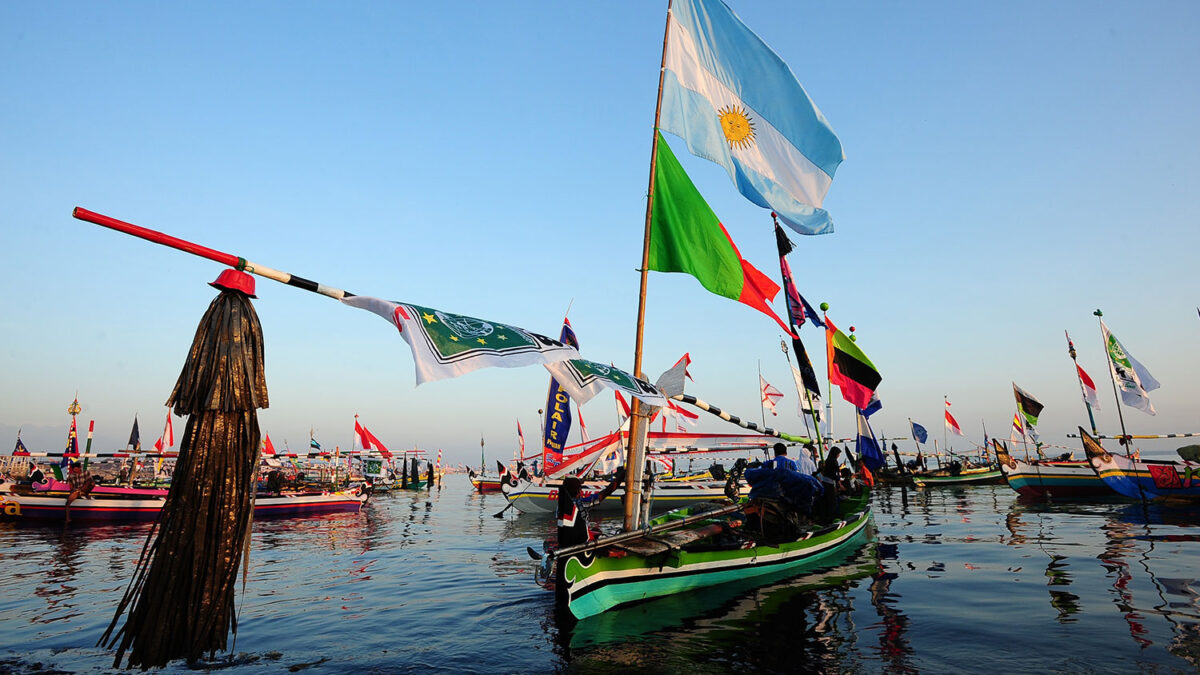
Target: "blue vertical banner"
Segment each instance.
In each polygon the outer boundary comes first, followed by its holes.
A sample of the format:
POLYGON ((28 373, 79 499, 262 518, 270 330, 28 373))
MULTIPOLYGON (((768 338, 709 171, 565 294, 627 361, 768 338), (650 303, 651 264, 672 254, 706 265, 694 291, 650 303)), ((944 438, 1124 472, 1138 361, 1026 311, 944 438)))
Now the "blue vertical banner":
MULTIPOLYGON (((544 472, 552 472, 562 461, 562 453, 567 441, 572 423, 571 401, 569 395, 562 389, 553 376, 550 380, 546 407, 545 426, 543 431, 544 447, 544 472)), ((564 318, 564 322, 559 340, 562 343, 578 349, 578 342, 568 318, 564 318)))

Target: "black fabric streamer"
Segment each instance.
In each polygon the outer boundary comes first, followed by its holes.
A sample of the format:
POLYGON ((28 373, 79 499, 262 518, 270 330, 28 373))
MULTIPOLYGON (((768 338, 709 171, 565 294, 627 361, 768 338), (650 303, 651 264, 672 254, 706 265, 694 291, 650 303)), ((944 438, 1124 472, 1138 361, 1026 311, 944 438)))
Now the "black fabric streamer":
POLYGON ((177 416, 188 416, 167 500, 144 546, 137 569, 100 644, 117 650, 113 665, 117 667, 128 652, 128 667, 163 667, 172 659, 185 658, 191 663, 226 648, 229 631, 236 633, 235 591, 238 573, 248 546, 253 510, 253 494, 260 439, 256 409, 268 407, 261 326, 249 298, 239 291, 225 290, 212 302, 199 325, 185 364, 167 403, 177 416), (128 610, 125 626, 113 634, 119 619, 128 610))

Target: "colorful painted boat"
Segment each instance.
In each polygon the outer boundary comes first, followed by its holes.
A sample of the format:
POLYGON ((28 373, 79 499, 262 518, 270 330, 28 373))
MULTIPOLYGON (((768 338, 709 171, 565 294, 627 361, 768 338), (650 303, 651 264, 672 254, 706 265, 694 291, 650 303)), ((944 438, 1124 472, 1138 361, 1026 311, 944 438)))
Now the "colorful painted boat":
POLYGON ((917 472, 912 475, 913 484, 918 487, 955 486, 974 485, 997 485, 1005 483, 1005 479, 999 468, 991 466, 962 469, 956 473, 948 469, 944 469, 922 472, 917 472))
POLYGON ((1019 460, 1012 456, 1004 445, 997 441, 994 446, 1000 469, 1009 486, 1024 497, 1043 499, 1048 498, 1072 498, 1116 496, 1115 492, 1103 482, 1092 468, 1088 460, 1034 460, 1027 462, 1019 460))
MULTIPOLYGON (((658 483, 654 486, 651 503, 652 514, 713 502, 727 501, 724 482, 683 482, 658 483)), ((542 485, 520 478, 514 487, 511 483, 501 485, 503 494, 512 506, 523 513, 554 514, 557 508, 558 492, 561 481, 549 481, 542 485)), ((624 491, 623 487, 617 489, 599 503, 591 507, 594 513, 623 513, 624 491)), ((585 497, 600 491, 606 484, 602 482, 585 482, 581 495, 585 497)), ((742 493, 747 489, 743 485, 742 493)))
MULTIPOLYGON (((315 493, 291 493, 256 497, 254 518, 286 517, 345 512, 358 512, 367 498, 358 488, 346 491, 315 493)), ((75 521, 140 521, 154 520, 165 503, 165 497, 154 494, 112 494, 94 493, 86 497, 75 500, 70 507, 70 520, 75 521)), ((12 521, 47 520, 64 520, 66 516, 66 495, 62 493, 33 493, 27 490, 0 494, 0 519, 12 521)))
POLYGON ((581 619, 637 602, 762 575, 797 573, 818 569, 837 560, 849 550, 857 548, 868 540, 869 496, 864 492, 863 496, 843 502, 841 519, 831 524, 808 528, 797 538, 781 542, 760 541, 752 528, 739 529, 746 505, 729 506, 706 512, 674 511, 655 520, 649 529, 622 534, 563 550, 558 562, 562 577, 559 583, 572 616, 581 619), (668 531, 674 521, 682 527, 668 531))
POLYGON ((1080 427, 1079 432, 1092 469, 1107 486, 1122 496, 1142 500, 1167 500, 1200 501, 1200 463, 1188 461, 1148 460, 1136 459, 1107 452, 1096 439, 1080 427))
POLYGON ((502 491, 502 484, 500 478, 492 478, 481 476, 471 476, 470 481, 475 491, 482 493, 496 493, 502 491))

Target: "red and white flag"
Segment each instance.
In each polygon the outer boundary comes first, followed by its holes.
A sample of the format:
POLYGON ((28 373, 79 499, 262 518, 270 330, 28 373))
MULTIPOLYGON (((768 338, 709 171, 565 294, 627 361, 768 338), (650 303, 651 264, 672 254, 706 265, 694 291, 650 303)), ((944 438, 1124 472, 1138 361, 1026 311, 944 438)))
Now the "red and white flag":
POLYGON ((168 410, 164 432, 154 444, 155 449, 160 453, 162 453, 174 446, 174 441, 172 420, 172 416, 170 410, 168 410))
POLYGON ((364 427, 361 426, 358 421, 358 415, 355 416, 354 433, 354 441, 352 449, 353 451, 356 447, 363 450, 368 450, 372 449, 369 436, 364 427))
POLYGON ((775 409, 777 400, 783 398, 783 393, 778 390, 771 385, 760 375, 761 401, 762 405, 771 411, 772 415, 778 415, 775 409))
POLYGON ((1084 401, 1090 405, 1093 410, 1100 410, 1100 407, 1095 383, 1080 366, 1076 363, 1077 371, 1081 386, 1082 394, 1084 401))
POLYGON ((947 400, 946 404, 947 408, 945 412, 945 425, 948 430, 960 436, 964 435, 959 425, 949 410, 950 404, 947 400))
POLYGON ((619 391, 614 390, 615 398, 617 406, 618 422, 618 427, 623 426, 626 420, 630 417, 631 411, 628 401, 624 397, 619 391))

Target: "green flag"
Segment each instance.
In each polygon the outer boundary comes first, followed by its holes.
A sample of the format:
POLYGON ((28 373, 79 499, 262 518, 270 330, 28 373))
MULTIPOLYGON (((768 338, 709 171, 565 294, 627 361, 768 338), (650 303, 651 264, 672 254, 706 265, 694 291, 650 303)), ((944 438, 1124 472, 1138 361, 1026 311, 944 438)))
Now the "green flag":
POLYGON ((771 309, 769 303, 779 291, 779 286, 741 257, 721 222, 700 194, 661 135, 659 134, 655 178, 655 189, 649 253, 649 270, 664 272, 680 272, 692 275, 710 292, 744 303, 770 316, 790 335, 791 331, 771 309))

